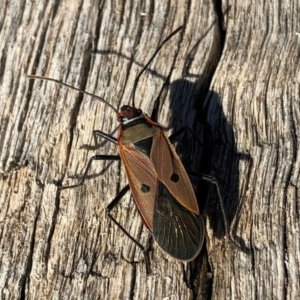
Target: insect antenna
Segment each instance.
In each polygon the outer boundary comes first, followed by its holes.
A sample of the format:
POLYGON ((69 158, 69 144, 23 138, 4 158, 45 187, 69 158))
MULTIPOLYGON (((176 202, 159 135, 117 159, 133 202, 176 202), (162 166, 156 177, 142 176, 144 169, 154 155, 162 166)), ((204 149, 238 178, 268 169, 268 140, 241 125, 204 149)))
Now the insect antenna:
POLYGON ((137 76, 134 82, 133 91, 132 106, 135 107, 135 95, 136 89, 139 79, 142 74, 148 67, 158 53, 166 42, 170 39, 181 30, 182 30, 183 26, 181 26, 178 28, 169 35, 160 45, 154 53, 147 63, 137 76))
POLYGON ((69 88, 77 91, 83 94, 85 94, 92 97, 97 99, 104 103, 110 107, 111 107, 117 114, 118 110, 110 104, 103 98, 94 94, 88 92, 79 88, 77 88, 73 86, 56 79, 48 77, 35 75, 28 75, 26 76, 30 79, 37 79, 41 80, 50 81, 60 84, 69 88))

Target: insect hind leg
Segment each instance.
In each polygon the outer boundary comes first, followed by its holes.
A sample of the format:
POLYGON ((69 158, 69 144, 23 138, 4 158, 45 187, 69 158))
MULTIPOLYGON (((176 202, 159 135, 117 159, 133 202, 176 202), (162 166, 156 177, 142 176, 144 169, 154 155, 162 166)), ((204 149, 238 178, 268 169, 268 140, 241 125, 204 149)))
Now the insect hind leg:
POLYGON ((231 237, 227 220, 227 216, 225 211, 224 202, 221 194, 219 184, 215 177, 209 175, 196 173, 191 171, 187 171, 188 175, 195 178, 209 183, 213 185, 216 189, 222 214, 223 224, 224 224, 225 234, 230 243, 242 251, 246 253, 250 253, 250 249, 244 246, 243 247, 240 245, 231 237))
MULTIPOLYGON (((196 173, 191 171, 187 171, 188 175, 196 178, 197 179, 207 182, 215 186, 221 210, 222 216, 225 232, 225 234, 227 238, 230 242, 232 244, 236 247, 244 252, 249 253, 250 249, 246 247, 242 247, 231 237, 227 220, 227 216, 225 210, 224 203, 220 190, 219 184, 217 180, 213 177, 209 175, 196 173)), ((203 144, 199 139, 195 133, 191 128, 187 126, 183 126, 172 134, 169 138, 170 142, 173 143, 179 136, 187 131, 189 131, 192 135, 197 141, 200 145, 204 145, 203 144)))
POLYGON ((132 241, 140 248, 144 255, 146 266, 146 270, 148 275, 150 272, 150 261, 147 250, 146 250, 144 246, 140 243, 132 236, 130 234, 111 214, 111 212, 113 209, 120 201, 123 197, 130 189, 129 185, 126 185, 120 192, 110 203, 106 208, 106 215, 122 232, 132 241))

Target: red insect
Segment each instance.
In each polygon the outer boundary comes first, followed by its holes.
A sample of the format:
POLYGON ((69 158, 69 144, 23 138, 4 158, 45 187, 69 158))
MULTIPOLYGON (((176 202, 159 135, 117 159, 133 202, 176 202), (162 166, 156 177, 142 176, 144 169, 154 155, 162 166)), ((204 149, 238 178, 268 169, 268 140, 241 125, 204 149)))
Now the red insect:
POLYGON ((201 249, 204 239, 205 233, 204 224, 199 212, 198 204, 190 180, 180 159, 159 124, 153 121, 148 117, 143 114, 141 110, 127 105, 122 107, 118 115, 118 119, 121 123, 119 136, 117 141, 121 158, 124 164, 132 193, 137 207, 146 225, 152 233, 154 239, 163 250, 177 259, 187 261, 194 259, 198 254, 201 249))

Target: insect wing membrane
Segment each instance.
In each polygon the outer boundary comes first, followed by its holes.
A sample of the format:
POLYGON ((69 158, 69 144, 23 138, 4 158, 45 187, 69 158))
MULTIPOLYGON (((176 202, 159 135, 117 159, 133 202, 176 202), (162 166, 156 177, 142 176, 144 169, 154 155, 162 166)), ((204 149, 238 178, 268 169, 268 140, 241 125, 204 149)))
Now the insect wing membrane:
POLYGON ((190 211, 184 207, 176 200, 162 182, 159 182, 157 198, 155 204, 154 214, 153 235, 154 239, 164 251, 178 260, 189 261, 195 258, 199 253, 202 247, 205 235, 205 230, 202 217, 190 211))

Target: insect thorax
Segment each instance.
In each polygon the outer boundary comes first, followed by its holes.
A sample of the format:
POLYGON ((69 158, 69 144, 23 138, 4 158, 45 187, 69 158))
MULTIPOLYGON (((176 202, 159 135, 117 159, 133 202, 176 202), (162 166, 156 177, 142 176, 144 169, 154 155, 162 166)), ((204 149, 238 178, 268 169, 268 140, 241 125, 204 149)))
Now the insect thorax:
POLYGON ((122 138, 121 140, 122 144, 134 144, 141 141, 152 137, 162 130, 158 127, 148 123, 146 118, 142 116, 137 118, 136 118, 126 122, 122 124, 123 134, 122 138))

